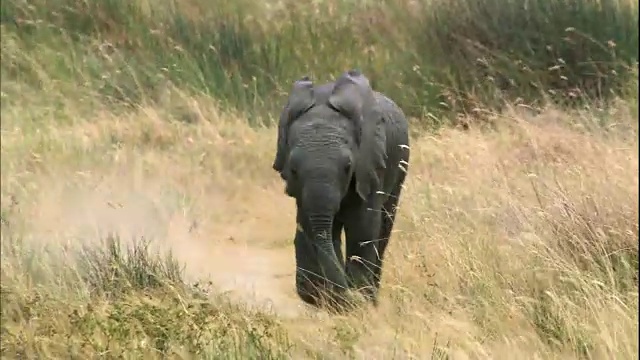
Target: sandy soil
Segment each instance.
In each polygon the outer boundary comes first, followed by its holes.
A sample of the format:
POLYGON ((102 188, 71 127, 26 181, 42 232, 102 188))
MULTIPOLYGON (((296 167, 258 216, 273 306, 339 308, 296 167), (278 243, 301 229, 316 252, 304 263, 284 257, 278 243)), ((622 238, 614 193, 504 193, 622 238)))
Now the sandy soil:
POLYGON ((165 189, 161 183, 136 186, 135 182, 111 176, 91 186, 70 186, 64 182, 53 180, 45 185, 48 189, 26 208, 29 217, 36 219, 30 226, 32 236, 43 242, 84 242, 102 238, 110 233, 117 233, 123 241, 144 237, 150 239, 161 250, 170 250, 180 263, 185 264, 185 275, 189 281, 210 280, 215 289, 247 304, 269 308, 285 317, 297 316, 310 309, 297 298, 294 288, 294 262, 292 242, 293 223, 287 213, 293 210, 292 203, 276 185, 268 189, 253 189, 251 204, 232 200, 237 197, 213 192, 189 205, 181 204, 181 199, 165 189), (200 209, 208 203, 215 204, 215 209, 208 213, 200 209), (256 208, 255 204, 271 204, 256 208))

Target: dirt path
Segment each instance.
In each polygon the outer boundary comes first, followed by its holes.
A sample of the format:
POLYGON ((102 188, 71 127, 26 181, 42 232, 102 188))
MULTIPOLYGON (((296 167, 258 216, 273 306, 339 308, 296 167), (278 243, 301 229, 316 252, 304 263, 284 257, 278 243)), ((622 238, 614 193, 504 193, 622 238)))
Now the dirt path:
POLYGON ((114 179, 110 179, 100 186, 82 190, 49 183, 48 189, 26 209, 28 217, 38 220, 33 223, 33 235, 42 241, 91 241, 105 236, 109 233, 117 233, 123 241, 142 237, 150 238, 164 249, 170 249, 179 262, 185 265, 185 273, 189 281, 210 280, 215 288, 247 304, 270 308, 281 316, 294 317, 309 309, 298 300, 294 290, 294 270, 295 266, 291 241, 290 218, 282 214, 292 210, 288 199, 274 189, 252 189, 251 202, 239 200, 237 195, 228 198, 220 194, 209 194, 210 198, 198 200, 204 206, 209 203, 216 204, 217 211, 209 211, 195 204, 189 210, 151 184, 142 189, 134 187, 130 184, 114 186, 114 179))
POLYGON ((287 252, 280 250, 262 249, 245 245, 233 244, 211 246, 192 246, 189 250, 177 252, 178 258, 190 259, 187 268, 187 273, 195 278, 208 278, 219 291, 224 292, 245 303, 269 308, 281 316, 290 317, 296 317, 305 309, 301 302, 296 298, 293 289, 293 268, 287 252))

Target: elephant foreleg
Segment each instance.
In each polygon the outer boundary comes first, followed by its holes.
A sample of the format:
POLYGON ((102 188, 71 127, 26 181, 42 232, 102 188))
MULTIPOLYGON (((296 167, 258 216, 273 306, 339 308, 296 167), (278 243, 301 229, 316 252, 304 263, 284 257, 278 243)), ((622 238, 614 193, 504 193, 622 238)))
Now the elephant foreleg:
POLYGON ((312 305, 317 306, 319 302, 320 292, 324 286, 324 282, 321 274, 321 270, 318 262, 316 258, 315 250, 309 240, 299 228, 296 232, 294 241, 296 265, 295 280, 297 295, 305 302, 312 305))
MULTIPOLYGON (((297 228, 294 241, 296 264, 296 290, 299 297, 306 303, 316 306, 320 304, 321 293, 327 288, 326 280, 323 278, 322 273, 317 257, 316 250, 310 240, 304 233, 302 229, 297 228)), ((341 241, 342 223, 334 219, 332 232, 334 248, 342 267, 344 267, 344 259, 341 247, 341 241)))
POLYGON ((403 173, 395 189, 391 193, 389 197, 383 206, 381 223, 378 246, 378 253, 380 264, 380 266, 375 268, 374 280, 376 289, 379 289, 382 275, 382 265, 384 261, 384 256, 394 225, 397 211, 397 207, 400 197, 405 176, 403 173))
POLYGON ((381 263, 378 255, 379 249, 378 236, 380 232, 381 218, 379 209, 366 209, 363 204, 363 208, 350 214, 345 222, 346 242, 346 273, 349 278, 351 287, 356 289, 376 305, 377 303, 377 288, 375 279, 376 269, 380 267, 381 263))

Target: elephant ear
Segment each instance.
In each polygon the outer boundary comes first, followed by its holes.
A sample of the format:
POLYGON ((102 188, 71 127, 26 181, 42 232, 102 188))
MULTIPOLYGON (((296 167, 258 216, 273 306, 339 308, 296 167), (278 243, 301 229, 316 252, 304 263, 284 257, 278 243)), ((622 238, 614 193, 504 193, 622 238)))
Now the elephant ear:
POLYGON ((278 172, 282 175, 288 151, 288 134, 289 128, 292 122, 313 107, 315 105, 313 84, 308 75, 294 82, 288 98, 287 102, 280 115, 278 130, 277 148, 274 162, 272 166, 274 170, 278 172))
POLYGON ((386 167, 386 135, 384 129, 385 120, 376 100, 368 79, 359 70, 351 70, 341 75, 336 81, 334 88, 329 98, 329 104, 335 109, 353 121, 355 130, 355 137, 358 147, 355 164, 356 191, 362 199, 366 200, 381 187, 381 177, 386 167))

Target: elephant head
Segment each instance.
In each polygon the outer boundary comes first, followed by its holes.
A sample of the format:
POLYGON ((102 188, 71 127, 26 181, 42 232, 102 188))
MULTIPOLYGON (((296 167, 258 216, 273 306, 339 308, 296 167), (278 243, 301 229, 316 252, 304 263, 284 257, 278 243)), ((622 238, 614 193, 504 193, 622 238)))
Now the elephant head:
POLYGON ((353 188, 362 201, 368 201, 379 188, 381 172, 385 170, 386 152, 383 118, 367 78, 356 69, 342 74, 336 81, 315 87, 309 78, 305 77, 295 82, 280 117, 276 155, 273 167, 286 182, 286 193, 296 199, 299 216, 298 221, 308 239, 312 241, 317 251, 318 260, 327 281, 341 287, 346 287, 346 280, 332 244, 332 221, 349 190, 353 188))

